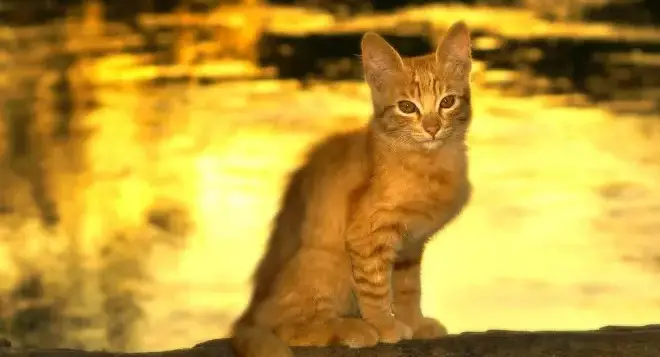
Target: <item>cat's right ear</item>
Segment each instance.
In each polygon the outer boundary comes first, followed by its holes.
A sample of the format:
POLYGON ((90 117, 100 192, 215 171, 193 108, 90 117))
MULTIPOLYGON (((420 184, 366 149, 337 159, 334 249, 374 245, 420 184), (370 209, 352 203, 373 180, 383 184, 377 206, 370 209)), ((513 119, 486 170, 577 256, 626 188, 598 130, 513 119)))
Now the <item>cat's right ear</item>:
POLYGON ((362 38, 361 44, 362 60, 366 81, 374 89, 380 90, 384 82, 396 75, 402 73, 404 67, 402 58, 398 53, 387 41, 377 34, 373 32, 367 32, 362 38))

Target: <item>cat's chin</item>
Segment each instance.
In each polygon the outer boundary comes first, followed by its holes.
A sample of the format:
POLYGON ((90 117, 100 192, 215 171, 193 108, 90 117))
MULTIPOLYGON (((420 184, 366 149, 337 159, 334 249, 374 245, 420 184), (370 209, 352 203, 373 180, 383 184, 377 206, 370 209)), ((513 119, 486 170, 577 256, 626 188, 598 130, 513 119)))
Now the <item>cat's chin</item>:
POLYGON ((432 140, 428 140, 420 143, 422 147, 423 148, 427 150, 434 150, 439 148, 444 144, 444 140, 440 139, 434 139, 432 140))

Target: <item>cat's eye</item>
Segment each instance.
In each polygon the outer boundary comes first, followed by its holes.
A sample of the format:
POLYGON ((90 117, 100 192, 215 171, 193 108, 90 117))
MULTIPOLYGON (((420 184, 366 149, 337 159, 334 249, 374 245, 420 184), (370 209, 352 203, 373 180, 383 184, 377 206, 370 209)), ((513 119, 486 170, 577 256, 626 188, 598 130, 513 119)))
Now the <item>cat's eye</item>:
POLYGON ((440 103, 440 108, 442 109, 446 109, 450 108, 455 105, 456 100, 456 96, 454 95, 448 95, 443 98, 442 99, 440 103))
POLYGON ((416 113, 418 109, 415 104, 410 101, 406 100, 402 100, 397 103, 399 109, 402 113, 407 114, 411 114, 416 113))

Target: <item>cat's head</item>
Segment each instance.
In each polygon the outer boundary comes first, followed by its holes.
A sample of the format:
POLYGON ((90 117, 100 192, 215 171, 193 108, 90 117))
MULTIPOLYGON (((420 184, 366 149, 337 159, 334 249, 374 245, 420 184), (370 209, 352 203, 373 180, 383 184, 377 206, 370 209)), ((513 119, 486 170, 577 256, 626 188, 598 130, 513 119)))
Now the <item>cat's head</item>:
POLYGON ((471 118, 470 85, 469 80, 471 68, 470 34, 465 22, 459 21, 452 25, 434 53, 417 57, 403 57, 379 35, 370 32, 364 35, 361 42, 363 67, 366 81, 370 88, 374 109, 373 123, 375 128, 387 138, 399 144, 426 149, 437 149, 448 143, 464 141, 471 118))

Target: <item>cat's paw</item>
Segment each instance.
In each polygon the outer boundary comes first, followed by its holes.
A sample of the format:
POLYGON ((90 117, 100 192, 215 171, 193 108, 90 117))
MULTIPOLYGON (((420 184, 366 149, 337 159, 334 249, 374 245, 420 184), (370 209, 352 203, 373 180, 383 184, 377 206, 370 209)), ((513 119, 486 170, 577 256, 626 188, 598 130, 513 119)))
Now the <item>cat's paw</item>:
POLYGON ((377 330, 379 336, 379 340, 384 343, 396 343, 404 339, 411 339, 413 335, 413 332, 411 328, 391 315, 386 315, 373 319, 366 320, 377 330))
POLYGON ((425 317, 420 321, 419 325, 413 335, 413 339, 433 339, 437 338, 442 337, 448 334, 446 327, 441 323, 437 320, 429 317, 425 317))
POLYGON ((345 318, 338 321, 339 322, 335 325, 336 335, 340 344, 353 348, 359 348, 372 346, 377 344, 379 340, 379 335, 375 328, 373 327, 364 320, 356 318, 345 318))

